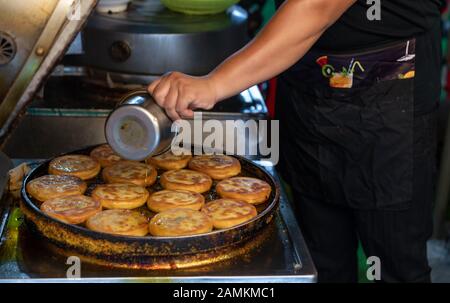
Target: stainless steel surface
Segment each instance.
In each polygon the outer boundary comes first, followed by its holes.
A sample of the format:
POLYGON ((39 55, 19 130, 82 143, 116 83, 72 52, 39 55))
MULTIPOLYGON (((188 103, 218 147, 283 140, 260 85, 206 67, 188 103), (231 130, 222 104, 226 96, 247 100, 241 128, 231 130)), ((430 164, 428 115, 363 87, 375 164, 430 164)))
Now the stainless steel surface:
POLYGON ((220 102, 210 111, 205 111, 199 110, 195 112, 202 115, 188 120, 191 131, 191 135, 190 139, 183 135, 183 129, 180 129, 180 137, 183 137, 184 142, 196 146, 200 146, 208 136, 213 135, 223 140, 217 140, 214 147, 220 153, 224 152, 231 154, 247 155, 248 157, 260 155, 260 147, 265 145, 270 142, 271 128, 266 105, 258 87, 254 86, 241 93, 240 97, 245 104, 238 114, 227 108, 227 101, 220 102), (211 120, 214 120, 214 127, 211 127, 211 120), (201 136, 197 135, 201 132, 201 136))
POLYGON ((97 74, 103 71, 106 75, 110 72, 115 73, 116 81, 128 82, 130 77, 124 77, 120 80, 121 75, 133 75, 134 82, 138 79, 136 75, 156 76, 175 70, 195 75, 202 75, 209 72, 227 57, 242 47, 248 41, 247 30, 247 12, 238 6, 231 7, 227 13, 208 16, 193 16, 176 13, 167 9, 157 0, 134 0, 126 12, 114 14, 94 12, 83 32, 83 46, 85 51, 84 64, 96 70, 97 74))
MULTIPOLYGON (((81 263, 81 278, 75 280, 66 278, 66 272, 70 266, 66 264, 66 258, 51 252, 41 245, 42 243, 32 236, 23 225, 20 213, 16 207, 12 208, 7 233, 0 247, 0 282, 112 282, 185 282, 220 282, 224 283, 245 282, 258 282, 262 283, 275 282, 285 283, 294 282, 316 282, 317 273, 311 259, 298 226, 294 218, 291 206, 283 190, 281 191, 280 209, 275 221, 268 230, 270 236, 259 248, 244 258, 239 258, 211 266, 200 267, 186 270, 152 271, 120 270, 96 266, 85 263, 81 263)), ((273 167, 267 166, 267 170, 278 179, 277 174, 273 167)))
POLYGON ((6 39, 6 46, 2 46, 3 58, 5 58, 6 50, 10 49, 9 45, 13 45, 13 52, 9 60, 3 59, 0 66, 0 140, 4 137, 16 117, 21 113, 23 108, 31 99, 43 80, 51 71, 56 62, 62 55, 81 27, 96 3, 96 0, 89 0, 81 1, 81 6, 75 6, 80 1, 70 0, 59 1, 55 0, 36 0, 18 1, 0 0, 0 24, 3 34, 1 39, 6 39))
POLYGON ((47 158, 87 146, 99 144, 106 141, 104 134, 104 127, 109 110, 80 111, 60 110, 34 110, 27 113, 19 125, 11 134, 4 148, 4 152, 8 155, 13 157, 30 158, 47 158))
POLYGON ((93 83, 104 86, 110 88, 114 88, 132 85, 137 85, 141 86, 147 85, 155 80, 162 75, 141 74, 133 73, 128 73, 114 72, 107 70, 96 69, 90 68, 85 68, 87 77, 84 80, 89 83, 93 83))
POLYGON ((172 131, 172 122, 165 112, 147 92, 141 90, 125 96, 118 106, 109 116, 105 125, 105 133, 107 141, 114 151, 125 159, 141 161, 152 155, 158 155, 170 149, 172 140, 176 134, 176 130, 172 131))

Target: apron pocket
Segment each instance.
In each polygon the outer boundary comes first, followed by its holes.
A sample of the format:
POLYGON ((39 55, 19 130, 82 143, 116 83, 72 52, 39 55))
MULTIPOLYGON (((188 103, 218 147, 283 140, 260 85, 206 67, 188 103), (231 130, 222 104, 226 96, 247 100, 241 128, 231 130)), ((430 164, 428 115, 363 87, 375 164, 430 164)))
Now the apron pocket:
POLYGON ((414 83, 413 79, 378 82, 367 90, 350 94, 345 97, 339 89, 332 89, 330 96, 320 95, 313 110, 315 117, 315 129, 322 142, 319 147, 320 176, 329 197, 342 197, 351 206, 359 209, 370 208, 380 208, 409 202, 412 197, 413 171, 413 128, 414 122, 413 93, 414 83))

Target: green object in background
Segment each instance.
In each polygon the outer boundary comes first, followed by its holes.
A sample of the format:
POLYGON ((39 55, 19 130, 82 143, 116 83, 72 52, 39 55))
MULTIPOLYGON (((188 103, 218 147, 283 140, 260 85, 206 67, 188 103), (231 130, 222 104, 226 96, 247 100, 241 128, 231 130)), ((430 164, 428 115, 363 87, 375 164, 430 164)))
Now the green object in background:
MULTIPOLYGON (((446 59, 447 70, 449 68, 448 55, 447 55, 449 52, 449 42, 447 37, 445 35, 442 40, 442 53, 446 59)), ((448 95, 446 90, 445 83, 443 83, 443 86, 441 92, 441 102, 443 103, 447 101, 448 99, 448 95)), ((445 79, 446 75, 443 75, 444 78, 442 79, 445 79)))
POLYGON ((239 2, 239 0, 160 0, 165 6, 174 11, 187 14, 196 15, 204 15, 221 13, 227 9, 231 6, 239 2))
POLYGON ((367 258, 363 250, 361 243, 359 243, 357 252, 358 266, 358 282, 361 283, 373 283, 367 279, 367 271, 368 267, 367 262, 367 258))
POLYGON ((262 11, 263 19, 263 24, 262 26, 266 25, 267 23, 275 13, 276 9, 275 2, 274 0, 267 0, 264 6, 262 11))
POLYGON ((15 208, 11 213, 11 214, 8 221, 7 227, 10 229, 18 229, 19 227, 22 223, 23 219, 23 215, 20 209, 21 208, 15 208))

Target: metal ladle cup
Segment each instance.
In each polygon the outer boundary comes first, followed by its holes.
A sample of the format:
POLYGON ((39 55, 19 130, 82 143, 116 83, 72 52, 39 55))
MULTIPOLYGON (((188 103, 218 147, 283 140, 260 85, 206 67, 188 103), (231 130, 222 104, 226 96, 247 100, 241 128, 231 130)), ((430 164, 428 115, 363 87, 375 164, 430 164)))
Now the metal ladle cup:
POLYGON ((158 105, 150 94, 144 90, 139 90, 131 93, 124 97, 117 107, 109 116, 105 125, 105 133, 108 143, 114 151, 124 159, 140 161, 144 160, 151 156, 161 154, 169 150, 171 146, 171 143, 177 132, 172 132, 172 125, 173 121, 168 117, 163 108, 158 105))

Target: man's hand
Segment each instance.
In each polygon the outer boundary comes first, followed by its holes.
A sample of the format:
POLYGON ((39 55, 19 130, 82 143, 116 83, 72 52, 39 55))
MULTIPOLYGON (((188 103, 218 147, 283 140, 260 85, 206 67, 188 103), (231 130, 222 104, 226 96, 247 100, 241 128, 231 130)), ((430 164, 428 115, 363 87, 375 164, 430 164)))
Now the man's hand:
POLYGON ((198 77, 194 77, 177 72, 173 72, 167 74, 151 83, 148 87, 148 91, 154 98, 157 103, 166 110, 166 112, 171 119, 175 121, 181 118, 189 118, 193 116, 193 109, 211 109, 217 103, 217 94, 213 80, 210 76, 198 77))

